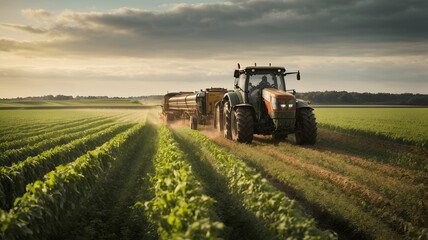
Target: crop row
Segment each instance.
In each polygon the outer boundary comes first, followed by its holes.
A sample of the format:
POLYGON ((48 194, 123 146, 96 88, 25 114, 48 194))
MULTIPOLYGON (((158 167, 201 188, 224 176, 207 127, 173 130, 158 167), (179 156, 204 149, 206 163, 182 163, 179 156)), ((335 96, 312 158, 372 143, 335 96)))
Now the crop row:
POLYGON ((241 160, 227 153, 213 143, 205 136, 198 131, 189 130, 192 137, 206 148, 212 155, 216 162, 218 169, 228 180, 229 187, 232 192, 242 197, 244 206, 264 220, 267 228, 279 239, 335 239, 336 237, 334 233, 327 231, 322 231, 317 228, 314 219, 308 218, 304 212, 303 208, 295 201, 288 198, 281 192, 277 190, 265 179, 253 169, 249 167, 241 160))
MULTIPOLYGON (((95 118, 86 118, 72 121, 60 122, 53 121, 42 125, 45 125, 39 128, 33 129, 17 129, 13 130, 8 133, 3 133, 0 139, 0 146, 6 143, 16 141, 25 138, 29 138, 40 135, 53 132, 64 129, 86 124, 92 122, 101 120, 106 118, 99 117, 95 118)), ((4 148, 1 146, 0 150, 4 148)), ((12 122, 11 125, 15 125, 12 122)))
POLYGON ((0 155, 0 166, 9 166, 20 161, 25 160, 26 157, 38 155, 44 151, 54 147, 58 145, 61 145, 73 140, 81 138, 86 136, 103 130, 112 125, 110 124, 104 124, 96 127, 92 128, 92 126, 87 126, 87 129, 84 130, 62 135, 58 137, 50 139, 46 139, 37 143, 33 145, 28 145, 18 149, 11 149, 6 151, 0 155))
POLYGON ((55 233, 62 218, 68 214, 72 213, 83 197, 87 195, 97 179, 105 173, 117 156, 124 152, 128 151, 134 139, 140 135, 144 129, 142 124, 139 124, 123 132, 94 150, 89 152, 70 163, 64 166, 62 165, 58 167, 44 176, 44 181, 37 181, 27 187, 28 191, 23 196, 15 201, 13 208, 9 211, 0 210, 1 236, 6 239, 27 239, 30 237, 33 239, 44 239, 52 233, 55 233))
POLYGON ((10 208, 15 198, 21 196, 25 191, 25 187, 27 184, 39 179, 46 173, 50 171, 59 165, 71 162, 77 157, 88 151, 93 149, 119 133, 130 127, 131 124, 123 124, 119 125, 116 125, 97 133, 72 141, 68 143, 48 150, 34 157, 29 157, 25 160, 13 165, 9 167, 0 167, 0 205, 2 209, 6 209, 10 208))
POLYGON ((94 118, 82 118, 74 120, 61 120, 45 122, 33 121, 30 123, 26 122, 26 123, 17 124, 15 119, 10 120, 6 122, 3 122, 0 126, 0 135, 3 135, 0 138, 0 142, 3 142, 5 140, 10 140, 6 135, 17 134, 19 136, 36 133, 43 130, 44 131, 59 125, 74 124, 72 123, 83 122, 94 118))
POLYGON ((202 186, 196 179, 191 170, 191 166, 184 161, 183 153, 179 148, 173 137, 172 133, 162 124, 159 131, 160 138, 159 141, 159 147, 155 162, 155 175, 150 179, 154 186, 155 197, 151 201, 143 203, 137 202, 135 206, 145 209, 149 219, 153 224, 158 226, 158 233, 162 239, 217 239, 222 231, 224 224, 218 221, 218 217, 213 209, 214 199, 204 195, 202 186))
POLYGON ((21 138, 14 141, 4 142, 0 144, 0 151, 6 151, 12 149, 16 149, 22 147, 26 145, 35 143, 43 140, 60 136, 64 134, 82 131, 105 123, 112 122, 112 119, 98 119, 98 120, 82 123, 77 123, 57 131, 51 131, 31 137, 25 138, 21 138))

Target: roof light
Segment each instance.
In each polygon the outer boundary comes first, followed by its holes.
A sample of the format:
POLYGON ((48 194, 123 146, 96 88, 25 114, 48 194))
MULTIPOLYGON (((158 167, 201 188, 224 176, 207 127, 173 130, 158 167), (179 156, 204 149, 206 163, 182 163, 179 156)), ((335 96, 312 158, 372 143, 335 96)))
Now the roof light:
POLYGON ((254 63, 255 68, 256 67, 256 63, 254 63))
POLYGON ((271 63, 269 63, 269 67, 271 67, 271 63))

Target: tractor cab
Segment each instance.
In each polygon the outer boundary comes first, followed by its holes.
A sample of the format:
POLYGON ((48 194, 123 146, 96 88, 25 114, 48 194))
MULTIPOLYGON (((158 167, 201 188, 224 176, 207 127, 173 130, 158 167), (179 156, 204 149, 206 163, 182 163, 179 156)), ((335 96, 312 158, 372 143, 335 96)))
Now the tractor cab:
POLYGON ((284 78, 287 74, 285 68, 281 67, 247 67, 243 70, 236 70, 235 73, 235 90, 239 95, 243 97, 243 103, 251 105, 254 109, 256 126, 256 132, 262 134, 276 132, 286 132, 294 129, 295 121, 295 97, 286 91, 286 86, 284 78))

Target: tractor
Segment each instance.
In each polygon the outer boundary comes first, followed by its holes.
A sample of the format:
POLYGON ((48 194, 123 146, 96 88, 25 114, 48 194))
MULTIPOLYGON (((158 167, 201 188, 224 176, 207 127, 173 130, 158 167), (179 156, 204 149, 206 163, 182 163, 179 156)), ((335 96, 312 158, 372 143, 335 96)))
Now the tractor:
POLYGON ((231 139, 243 143, 251 143, 253 139, 253 134, 270 135, 277 140, 283 140, 287 138, 289 134, 295 134, 296 143, 300 145, 311 145, 315 144, 317 136, 317 125, 313 110, 306 101, 295 98, 295 89, 286 89, 285 76, 295 74, 300 81, 300 72, 287 72, 284 67, 265 66, 249 66, 241 71, 239 63, 238 68, 234 72, 234 90, 226 92, 222 99, 215 104, 214 111, 214 126, 219 132, 223 132, 224 138, 231 139))

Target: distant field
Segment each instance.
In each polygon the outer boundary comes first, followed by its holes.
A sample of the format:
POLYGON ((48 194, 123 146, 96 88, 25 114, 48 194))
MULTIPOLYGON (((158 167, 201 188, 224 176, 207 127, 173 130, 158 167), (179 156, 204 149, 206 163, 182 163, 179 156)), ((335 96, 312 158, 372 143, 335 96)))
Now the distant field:
POLYGON ((311 105, 312 107, 317 108, 427 108, 427 106, 421 105, 357 105, 353 104, 355 105, 311 105))
POLYGON ((407 143, 425 147, 428 145, 428 108, 315 108, 315 113, 319 127, 337 131, 365 136, 372 136, 384 139, 394 140, 392 141, 407 143))
MULTIPOLYGON (((0 100, 0 108, 4 109, 9 108, 36 108, 34 109, 41 108, 64 108, 95 107, 136 107, 136 108, 140 107, 144 107, 141 102, 137 100, 117 99, 84 99, 80 100, 57 100, 47 101, 49 100, 43 101, 10 101, 0 100)), ((148 103, 143 105, 149 105, 148 103)))

